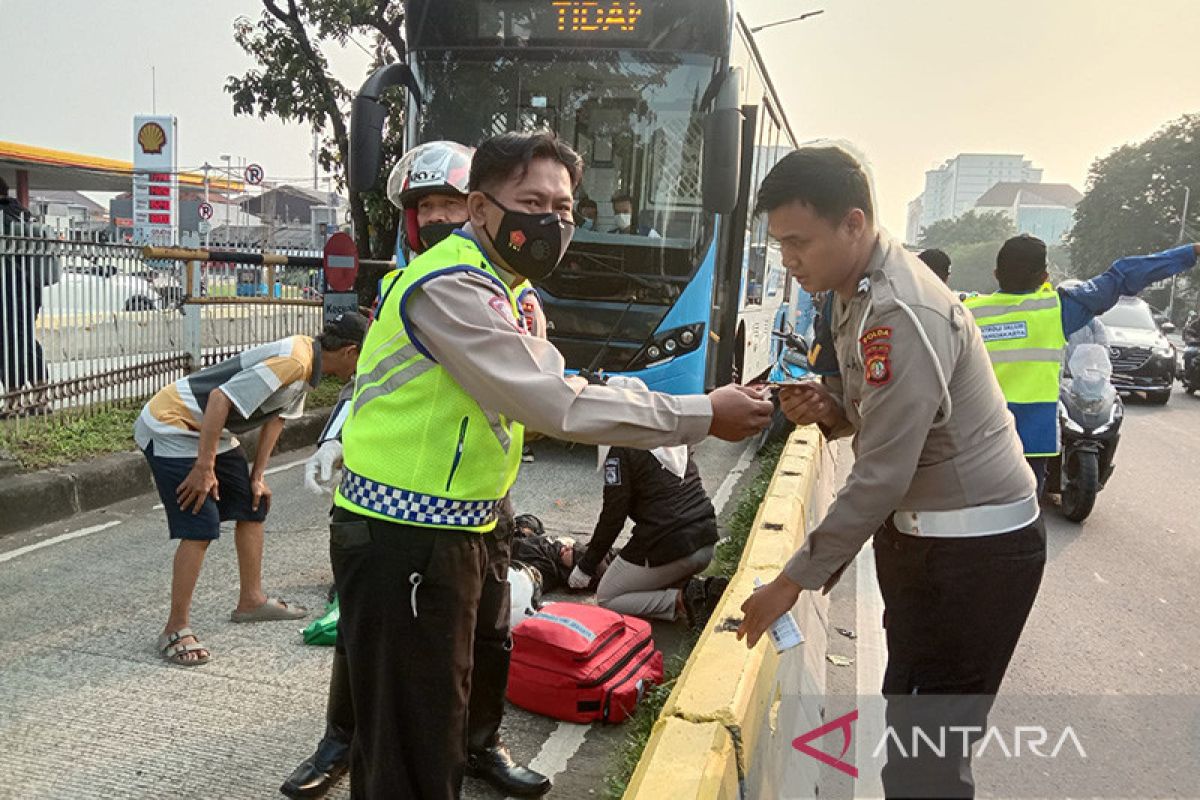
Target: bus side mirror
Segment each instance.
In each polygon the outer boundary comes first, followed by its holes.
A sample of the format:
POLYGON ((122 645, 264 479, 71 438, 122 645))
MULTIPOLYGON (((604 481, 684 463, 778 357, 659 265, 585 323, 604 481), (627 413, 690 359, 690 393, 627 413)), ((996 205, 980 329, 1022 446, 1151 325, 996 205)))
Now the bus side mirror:
POLYGON ((740 177, 743 119, 738 96, 742 70, 738 68, 730 68, 717 92, 713 110, 706 115, 703 121, 702 198, 703 206, 706 211, 718 213, 732 213, 737 203, 740 177))
POLYGON ((420 89, 408 65, 403 63, 394 63, 377 69, 364 83, 353 101, 351 113, 349 168, 349 191, 362 192, 370 191, 377 181, 380 173, 383 127, 389 111, 388 106, 380 100, 380 96, 390 87, 404 85, 420 105, 421 99, 420 89))

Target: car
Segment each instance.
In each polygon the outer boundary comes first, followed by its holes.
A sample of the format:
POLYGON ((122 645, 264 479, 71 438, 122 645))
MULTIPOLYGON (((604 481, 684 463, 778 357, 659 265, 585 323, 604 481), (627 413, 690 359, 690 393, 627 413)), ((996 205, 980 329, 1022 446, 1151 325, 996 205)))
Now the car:
POLYGON ((158 294, 162 308, 174 308, 182 304, 184 300, 184 290, 181 285, 174 269, 144 269, 131 273, 136 277, 140 278, 148 282, 158 294))
POLYGON ((1162 325, 1156 322, 1151 307, 1139 298, 1128 297, 1120 299, 1114 307, 1098 318, 1105 326, 1113 369, 1112 383, 1119 392, 1143 392, 1151 403, 1163 405, 1169 402, 1177 368, 1177 360, 1175 348, 1164 334, 1162 325))
POLYGON ((159 293, 152 284, 143 278, 121 272, 115 266, 86 261, 67 261, 58 281, 46 287, 43 294, 43 313, 58 315, 153 311, 163 308, 159 293))

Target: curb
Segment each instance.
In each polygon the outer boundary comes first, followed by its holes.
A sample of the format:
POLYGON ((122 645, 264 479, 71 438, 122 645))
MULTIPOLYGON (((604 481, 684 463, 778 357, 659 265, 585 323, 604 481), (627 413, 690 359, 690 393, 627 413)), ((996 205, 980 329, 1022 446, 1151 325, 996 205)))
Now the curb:
MULTIPOLYGON (((85 462, 5 477, 0 484, 0 538, 63 519, 78 513, 93 510, 155 490, 149 467, 141 453, 135 451, 107 455, 85 462)), ((301 418, 286 422, 275 452, 282 453, 312 446, 328 418, 331 408, 308 411, 301 418)), ((258 430, 238 437, 251 460, 257 448, 258 430)))
POLYGON ((784 659, 800 673, 803 695, 819 695, 825 682, 827 599, 805 591, 793 611, 807 640, 800 650, 777 655, 766 635, 752 651, 720 622, 728 618, 741 619, 740 603, 753 591, 755 577, 770 582, 804 540, 806 533, 823 512, 819 475, 824 442, 815 427, 797 429, 789 438, 754 523, 735 575, 685 666, 654 727, 648 743, 624 795, 624 800, 732 800, 746 796, 749 773, 762 761, 761 749, 772 737, 778 725, 781 665, 784 659))

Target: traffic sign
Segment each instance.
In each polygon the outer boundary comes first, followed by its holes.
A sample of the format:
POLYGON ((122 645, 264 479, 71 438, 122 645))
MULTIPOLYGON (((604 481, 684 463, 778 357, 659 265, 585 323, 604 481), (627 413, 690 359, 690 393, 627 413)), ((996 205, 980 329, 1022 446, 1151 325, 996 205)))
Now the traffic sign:
POLYGON ((209 202, 201 202, 198 207, 198 214, 201 220, 211 220, 214 214, 214 208, 209 202))
POLYGON ((263 166, 253 163, 246 166, 244 173, 245 181, 252 185, 258 185, 263 181, 264 173, 263 166))
POLYGON ((324 247, 324 272, 328 289, 334 292, 346 292, 353 289, 358 266, 358 258, 357 249, 353 239, 344 232, 338 232, 329 238, 324 247))
POLYGON ((198 224, 198 232, 202 235, 208 235, 211 231, 211 224, 206 220, 201 220, 198 224))

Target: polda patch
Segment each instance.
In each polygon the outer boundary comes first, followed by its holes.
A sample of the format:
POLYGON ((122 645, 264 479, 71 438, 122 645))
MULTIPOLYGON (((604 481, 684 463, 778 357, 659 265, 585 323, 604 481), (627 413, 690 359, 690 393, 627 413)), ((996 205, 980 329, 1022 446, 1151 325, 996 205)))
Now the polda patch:
POLYGON ((892 328, 885 326, 879 326, 866 331, 860 338, 860 342, 864 348, 870 347, 872 344, 884 342, 891 339, 892 333, 892 328))

